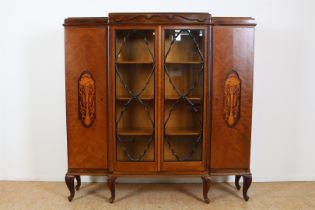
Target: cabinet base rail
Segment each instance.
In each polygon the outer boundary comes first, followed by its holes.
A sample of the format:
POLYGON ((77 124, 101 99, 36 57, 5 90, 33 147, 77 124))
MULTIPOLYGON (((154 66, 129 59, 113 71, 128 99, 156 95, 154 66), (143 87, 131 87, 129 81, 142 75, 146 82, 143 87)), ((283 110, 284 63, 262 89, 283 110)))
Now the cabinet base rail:
MULTIPOLYGON (((81 175, 68 173, 65 176, 65 182, 70 194, 68 197, 70 203, 73 199, 75 195, 75 191, 79 191, 81 184, 81 175), (75 179, 77 183, 77 185, 75 185, 75 184, 75 179)), ((240 179, 243 178, 243 197, 245 201, 249 201, 249 197, 247 193, 249 188, 250 188, 252 181, 252 177, 251 173, 247 173, 242 175, 239 174, 235 175, 235 185, 237 190, 241 190, 240 179)), ((102 176, 107 176, 107 185, 110 191, 111 195, 111 197, 107 200, 112 204, 115 200, 115 187, 116 181, 119 176, 120 175, 115 175, 112 174, 108 175, 104 175, 102 176)), ((208 196, 208 193, 211 187, 211 177, 213 176, 208 175, 204 175, 202 176, 201 177, 202 181, 203 197, 205 203, 210 203, 210 200, 208 196)), ((83 174, 86 175, 88 174, 83 174)))

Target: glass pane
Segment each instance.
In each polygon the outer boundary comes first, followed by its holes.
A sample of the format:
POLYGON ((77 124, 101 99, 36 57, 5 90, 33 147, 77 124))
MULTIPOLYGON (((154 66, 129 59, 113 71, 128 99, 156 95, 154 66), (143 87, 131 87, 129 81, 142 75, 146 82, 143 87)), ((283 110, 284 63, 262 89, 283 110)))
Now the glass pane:
POLYGON ((155 60, 154 53, 155 34, 153 30, 117 30, 115 34, 115 60, 116 82, 116 141, 117 161, 154 161, 154 85, 155 60))
POLYGON ((203 105, 203 96, 204 50, 204 30, 193 30, 184 29, 180 30, 165 30, 164 57, 165 87, 165 95, 164 132, 164 161, 201 161, 202 157, 202 151, 203 105))

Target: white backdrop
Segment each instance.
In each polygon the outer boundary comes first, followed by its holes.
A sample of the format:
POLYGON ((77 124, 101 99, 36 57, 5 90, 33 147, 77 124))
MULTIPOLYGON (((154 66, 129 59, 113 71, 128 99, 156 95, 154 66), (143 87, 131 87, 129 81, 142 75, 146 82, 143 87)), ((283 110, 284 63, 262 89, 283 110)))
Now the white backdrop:
POLYGON ((64 77, 64 64, 63 19, 70 16, 106 16, 108 12, 209 12, 214 16, 254 16, 258 24, 256 31, 254 99, 251 164, 254 181, 315 180, 315 23, 315 0, 243 0, 237 1, 229 0, 185 1, 181 0, 163 1, 135 0, 131 1, 69 0, 57 0, 51 1, 35 0, 21 1, 15 0, 7 1, 1 0, 0 9, 1 24, 0 33, 0 68, 1 74, 0 109, 0 180, 63 180, 67 165, 64 77))

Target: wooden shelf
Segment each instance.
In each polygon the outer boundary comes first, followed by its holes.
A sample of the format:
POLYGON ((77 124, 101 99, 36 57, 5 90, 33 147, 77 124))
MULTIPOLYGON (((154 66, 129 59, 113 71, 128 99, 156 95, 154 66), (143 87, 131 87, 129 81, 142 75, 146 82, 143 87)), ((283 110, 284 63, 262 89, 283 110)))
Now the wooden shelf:
POLYGON ((148 136, 152 135, 152 128, 120 128, 121 129, 118 129, 117 133, 119 134, 117 135, 124 136, 148 136))
MULTIPOLYGON (((152 135, 152 129, 150 128, 122 128, 118 129, 118 135, 123 136, 148 136, 152 135)), ((197 128, 166 128, 165 133, 166 135, 171 136, 198 136, 199 134, 199 129, 197 128)))
POLYGON ((175 64, 179 65, 186 64, 201 64, 201 62, 199 61, 171 61, 169 62, 164 62, 167 64, 175 64))
MULTIPOLYGON (((116 96, 116 100, 122 101, 126 101, 130 99, 130 97, 126 96, 116 96)), ((147 101, 156 99, 152 96, 140 96, 141 100, 147 101)), ((171 101, 178 100, 178 97, 172 96, 166 96, 165 99, 167 101, 171 101)), ((199 97, 188 97, 190 100, 196 102, 200 102, 202 99, 199 97)))
POLYGON ((169 136, 198 136, 199 134, 199 129, 197 128, 166 128, 165 130, 165 134, 169 136))
MULTIPOLYGON (((170 101, 174 100, 178 100, 178 97, 174 96, 165 96, 165 100, 168 101, 166 100, 170 101)), ((196 102, 200 102, 202 99, 199 97, 188 97, 190 100, 196 102)))
MULTIPOLYGON (((116 100, 122 101, 126 101, 130 99, 130 97, 128 96, 116 96, 116 100)), ((154 96, 140 96, 141 100, 148 101, 150 100, 154 100, 154 96)))
POLYGON ((136 64, 140 65, 145 64, 153 64, 153 61, 119 61, 115 63, 120 64, 136 64))

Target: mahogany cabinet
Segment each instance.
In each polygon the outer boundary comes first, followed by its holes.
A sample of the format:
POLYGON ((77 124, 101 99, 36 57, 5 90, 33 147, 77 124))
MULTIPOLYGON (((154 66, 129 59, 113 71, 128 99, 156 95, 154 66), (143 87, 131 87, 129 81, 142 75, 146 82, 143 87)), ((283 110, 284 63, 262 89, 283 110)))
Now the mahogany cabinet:
POLYGON ((211 176, 234 175, 236 188, 240 189, 239 179, 243 176, 243 198, 248 201, 247 191, 251 183, 250 162, 251 126, 253 79, 254 30, 255 24, 253 18, 213 17, 207 13, 110 13, 108 18, 67 18, 64 23, 65 31, 66 104, 67 116, 68 168, 65 180, 70 193, 69 202, 74 198, 75 190, 79 190, 81 182, 80 175, 106 176, 111 194, 110 203, 115 200, 115 181, 118 176, 198 176, 203 179, 203 195, 205 202, 209 203, 208 194, 211 176), (74 180, 78 181, 75 188, 74 180))

